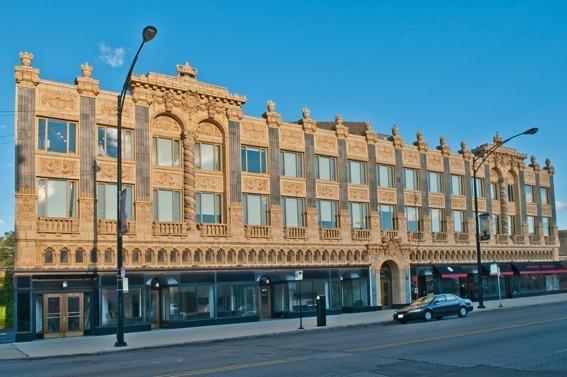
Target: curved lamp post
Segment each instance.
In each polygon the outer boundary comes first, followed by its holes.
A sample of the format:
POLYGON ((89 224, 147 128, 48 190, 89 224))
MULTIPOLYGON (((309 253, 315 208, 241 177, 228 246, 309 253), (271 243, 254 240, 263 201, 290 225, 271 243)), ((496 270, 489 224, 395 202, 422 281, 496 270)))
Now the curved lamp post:
POLYGON ((123 347, 127 345, 124 339, 124 316, 123 293, 123 279, 126 275, 123 271, 123 258, 122 235, 127 231, 127 221, 125 209, 126 195, 126 191, 122 192, 122 121, 121 121, 124 102, 131 79, 131 75, 140 53, 145 43, 151 41, 157 35, 157 29, 152 26, 146 26, 143 30, 142 36, 143 36, 142 42, 135 55, 130 67, 120 94, 118 97, 117 114, 117 191, 117 289, 117 329, 115 347, 123 347))
POLYGON ((473 157, 473 184, 474 200, 475 222, 476 249, 477 259, 477 285, 479 300, 478 308, 481 309, 485 308, 484 304, 483 295, 482 272, 481 274, 482 263, 480 237, 479 217, 478 208, 477 181, 477 173, 479 169, 489 156, 493 154, 496 150, 514 138, 524 135, 533 135, 538 132, 538 128, 531 128, 523 132, 515 135, 506 139, 501 142, 496 142, 494 146, 480 154, 473 157))

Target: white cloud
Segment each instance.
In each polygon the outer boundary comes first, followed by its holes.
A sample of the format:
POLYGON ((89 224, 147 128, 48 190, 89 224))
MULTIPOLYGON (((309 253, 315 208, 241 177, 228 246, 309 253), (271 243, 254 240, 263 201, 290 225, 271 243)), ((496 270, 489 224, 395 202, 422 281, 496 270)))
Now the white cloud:
POLYGON ((561 201, 556 201, 556 209, 559 210, 566 210, 567 208, 567 202, 561 201))
POLYGON ((113 48, 108 45, 104 42, 99 42, 98 46, 100 54, 98 58, 100 60, 114 68, 122 66, 124 62, 125 49, 122 47, 113 48))

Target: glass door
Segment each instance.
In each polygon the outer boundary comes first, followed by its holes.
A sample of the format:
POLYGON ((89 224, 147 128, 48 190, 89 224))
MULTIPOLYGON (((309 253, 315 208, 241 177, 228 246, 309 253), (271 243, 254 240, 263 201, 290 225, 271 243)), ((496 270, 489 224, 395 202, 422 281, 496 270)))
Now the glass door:
POLYGON ((270 286, 259 286, 260 306, 260 319, 267 319, 271 318, 271 303, 270 298, 271 294, 270 293, 270 286))
POLYGON ((56 294, 46 294, 44 297, 44 318, 43 322, 44 328, 44 338, 64 337, 63 308, 62 295, 56 294))
POLYGON ((79 336, 83 335, 83 293, 70 293, 66 294, 44 294, 44 305, 43 332, 44 338, 49 338, 73 336, 79 336))
POLYGON ((66 294, 66 321, 65 336, 78 336, 83 335, 83 293, 76 293, 74 294, 66 294))

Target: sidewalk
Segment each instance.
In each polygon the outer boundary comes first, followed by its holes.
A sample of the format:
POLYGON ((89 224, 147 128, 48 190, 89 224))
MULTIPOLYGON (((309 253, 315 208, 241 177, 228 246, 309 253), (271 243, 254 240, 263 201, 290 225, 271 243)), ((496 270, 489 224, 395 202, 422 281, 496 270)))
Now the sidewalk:
MULTIPOLYGON (((143 332, 126 334, 126 341, 129 347, 119 348, 114 348, 115 335, 77 337, 42 340, 19 343, 0 344, 0 360, 40 358, 105 353, 204 342, 210 342, 230 339, 284 334, 311 330, 322 331, 326 328, 316 328, 316 317, 310 317, 303 320, 303 324, 306 330, 298 330, 299 319, 281 319, 239 324, 220 325, 177 329, 165 329, 143 332)), ((327 316, 327 328, 335 328, 389 322, 392 318, 393 310, 327 316)), ((510 308, 562 302, 567 300, 567 293, 503 300, 503 308, 510 308)), ((488 301, 483 311, 498 310, 499 301, 488 301)), ((471 315, 480 312, 475 308, 471 315)))

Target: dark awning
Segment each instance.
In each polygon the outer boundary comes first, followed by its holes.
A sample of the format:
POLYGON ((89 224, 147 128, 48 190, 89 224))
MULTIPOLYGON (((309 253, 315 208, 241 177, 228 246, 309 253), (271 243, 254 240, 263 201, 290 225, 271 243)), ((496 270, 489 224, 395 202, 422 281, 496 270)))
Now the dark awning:
POLYGON ((463 278, 467 277, 469 273, 462 266, 456 265, 435 265, 434 267, 437 272, 441 278, 463 278))
MULTIPOLYGON (((514 270, 512 269, 512 265, 507 263, 498 263, 498 265, 500 269, 500 275, 503 276, 509 276, 514 275, 514 270)), ((483 264, 482 266, 484 271, 484 275, 489 276, 490 276, 490 264, 483 264)))
POLYGON ((546 274, 550 274, 567 273, 567 266, 565 266, 559 262, 541 262, 537 263, 513 263, 514 269, 521 275, 546 274))

